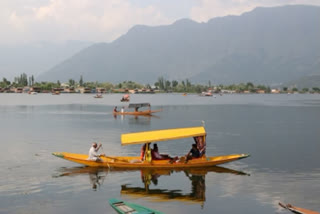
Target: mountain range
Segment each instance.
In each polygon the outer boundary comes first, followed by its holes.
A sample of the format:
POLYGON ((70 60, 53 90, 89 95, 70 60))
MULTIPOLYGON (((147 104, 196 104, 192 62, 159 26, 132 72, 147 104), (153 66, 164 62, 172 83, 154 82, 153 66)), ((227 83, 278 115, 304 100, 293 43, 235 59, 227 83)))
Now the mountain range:
POLYGON ((25 73, 29 76, 33 75, 36 76, 41 73, 49 69, 62 62, 66 59, 72 56, 84 48, 89 46, 93 44, 92 42, 80 41, 76 41, 50 42, 43 41, 39 42, 36 42, 20 44, 0 44, 0 75, 1 81, 3 77, 11 80, 12 79, 17 76, 20 76, 20 74, 25 73))
POLYGON ((210 80, 212 84, 227 84, 252 82, 256 84, 264 84, 275 85, 301 78, 305 76, 320 74, 320 7, 312 6, 295 5, 269 8, 258 8, 238 16, 230 16, 214 18, 205 23, 200 23, 187 19, 179 20, 170 25, 153 27, 140 25, 135 26, 126 33, 111 43, 99 43, 91 45, 38 76, 36 80, 57 81, 55 80, 66 81, 70 79, 78 80, 82 74, 84 81, 100 81, 119 82, 130 80, 142 83, 154 83, 160 75, 169 80, 183 80, 188 78, 192 83, 206 83, 210 80))

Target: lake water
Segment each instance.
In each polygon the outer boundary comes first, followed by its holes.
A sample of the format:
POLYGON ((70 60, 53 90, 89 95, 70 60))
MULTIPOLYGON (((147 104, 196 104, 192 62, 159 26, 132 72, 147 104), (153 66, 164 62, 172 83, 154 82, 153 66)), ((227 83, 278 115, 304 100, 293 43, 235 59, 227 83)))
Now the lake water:
MULTIPOLYGON (((131 95, 132 103, 150 102, 153 109, 163 108, 155 117, 137 117, 127 116, 114 118, 111 113, 114 106, 128 105, 120 102, 121 94, 105 94, 103 99, 94 99, 93 95, 63 94, 56 96, 49 94, 28 95, 24 94, 0 94, 0 130, 1 135, 0 152, 0 214, 22 214, 39 213, 43 214, 72 213, 83 214, 92 213, 116 213, 108 204, 109 198, 119 198, 168 213, 234 213, 253 214, 288 213, 277 205, 279 201, 314 210, 320 211, 320 95, 227 95, 212 97, 202 97, 195 95, 184 96, 177 94, 131 95), (116 171, 105 169, 92 169, 52 156, 51 152, 60 152, 87 153, 93 141, 101 142, 106 155, 139 155, 140 146, 136 145, 124 147, 120 146, 120 134, 129 132, 195 126, 201 125, 204 120, 207 133, 207 155, 211 156, 238 153, 250 153, 249 158, 233 162, 209 169, 201 169, 190 171, 155 171, 151 172, 131 171, 116 171)), ((193 139, 184 140, 157 143, 161 152, 179 156, 188 152, 193 139)))

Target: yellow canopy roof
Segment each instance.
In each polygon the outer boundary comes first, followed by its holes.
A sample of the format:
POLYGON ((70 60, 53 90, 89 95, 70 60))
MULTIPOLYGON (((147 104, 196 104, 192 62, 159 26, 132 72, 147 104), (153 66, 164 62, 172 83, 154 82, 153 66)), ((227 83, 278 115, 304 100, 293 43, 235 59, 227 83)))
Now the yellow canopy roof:
POLYGON ((121 137, 121 141, 122 145, 140 144, 144 143, 171 140, 185 138, 191 137, 202 136, 206 135, 206 132, 203 126, 198 127, 178 128, 173 129, 159 130, 141 132, 122 134, 121 137))

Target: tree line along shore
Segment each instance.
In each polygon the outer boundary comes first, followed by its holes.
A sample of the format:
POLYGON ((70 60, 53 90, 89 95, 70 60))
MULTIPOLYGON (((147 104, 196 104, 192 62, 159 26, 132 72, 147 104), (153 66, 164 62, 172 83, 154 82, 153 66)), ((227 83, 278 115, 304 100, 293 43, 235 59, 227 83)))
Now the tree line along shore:
POLYGON ((261 94, 268 93, 272 93, 276 94, 281 93, 320 93, 320 88, 316 87, 299 89, 295 87, 279 87, 273 88, 263 85, 255 85, 251 82, 227 85, 212 85, 210 79, 207 84, 193 84, 188 79, 179 81, 175 80, 167 80, 163 77, 159 77, 153 85, 149 84, 142 84, 131 81, 125 81, 115 84, 108 82, 85 82, 81 75, 79 81, 76 81, 70 78, 68 82, 62 83, 58 80, 57 82, 44 82, 46 81, 37 82, 32 74, 29 78, 26 74, 22 74, 16 78, 11 82, 4 77, 0 83, 0 93, 28 93, 32 92, 43 93, 53 93, 57 92, 66 93, 168 93, 172 92, 181 93, 201 93, 205 92, 216 93, 257 93, 261 94))

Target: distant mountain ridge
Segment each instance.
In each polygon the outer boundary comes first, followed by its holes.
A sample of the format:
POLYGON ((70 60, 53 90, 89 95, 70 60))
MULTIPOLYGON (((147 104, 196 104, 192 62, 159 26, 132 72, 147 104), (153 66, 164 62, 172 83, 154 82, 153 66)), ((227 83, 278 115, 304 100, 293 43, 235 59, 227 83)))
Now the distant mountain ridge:
POLYGON ((296 5, 270 8, 257 8, 240 16, 229 16, 211 19, 206 23, 199 23, 186 19, 179 20, 171 25, 153 27, 138 25, 130 29, 127 33, 111 43, 103 43, 95 44, 83 50, 39 76, 38 79, 52 81, 66 81, 71 78, 78 80, 81 74, 85 81, 101 81, 118 82, 129 80, 145 83, 154 83, 160 75, 170 80, 181 80, 187 78, 193 82, 207 83, 209 79, 214 84, 228 84, 248 81, 261 84, 278 84, 309 75, 320 74, 320 7, 296 5))
POLYGON ((35 76, 40 73, 51 68, 57 64, 63 62, 65 59, 70 57, 84 48, 93 44, 91 42, 77 41, 65 41, 57 43, 49 42, 36 42, 25 44, 0 44, 0 79, 4 78, 13 79, 13 77, 20 76, 20 74, 25 73, 29 75, 29 76, 33 75, 35 76))
POLYGON ((294 88, 298 88, 300 90, 304 88, 309 88, 309 89, 314 87, 319 88, 320 88, 320 74, 318 75, 314 75, 306 76, 299 78, 300 79, 290 81, 283 84, 282 83, 282 87, 294 88))

